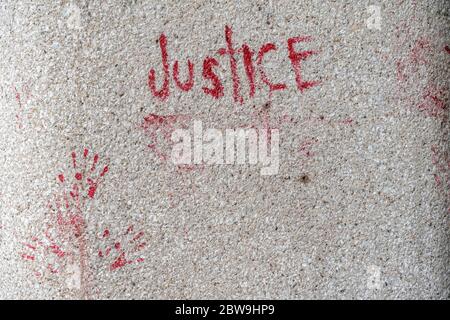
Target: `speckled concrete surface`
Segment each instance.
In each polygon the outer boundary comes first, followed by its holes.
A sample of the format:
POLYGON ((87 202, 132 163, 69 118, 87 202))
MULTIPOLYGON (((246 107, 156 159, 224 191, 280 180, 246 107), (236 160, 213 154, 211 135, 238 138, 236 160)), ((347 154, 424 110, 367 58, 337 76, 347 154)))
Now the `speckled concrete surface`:
MULTIPOLYGON (((0 151, 0 299, 110 298, 145 299, 169 298, 386 299, 447 299, 449 295, 449 154, 448 89, 450 49, 448 1, 128 1, 0 1, 0 151), (194 118, 210 128, 275 127, 280 130, 280 167, 278 175, 262 176, 257 165, 206 165, 177 168, 155 151, 149 128, 142 125, 147 115, 185 115, 185 119, 169 125, 189 125, 194 118), (217 50, 226 46, 224 31, 227 25, 233 29, 233 43, 237 49, 245 42, 256 50, 269 41, 278 47, 264 58, 265 70, 273 81, 286 83, 287 89, 270 93, 258 77, 256 94, 251 98, 241 55, 236 55, 244 103, 235 103, 229 58, 218 55, 217 50), (166 34, 170 63, 180 60, 180 78, 186 79, 186 58, 195 63, 194 87, 188 93, 177 89, 171 79, 169 98, 164 101, 153 96, 147 83, 150 68, 155 68, 159 88, 163 79, 159 38, 162 33, 166 34), (299 44, 298 49, 318 51, 301 63, 303 77, 321 83, 300 93, 287 51, 287 38, 310 35, 313 40, 299 44), (200 89, 212 83, 202 78, 202 61, 207 55, 215 58, 220 64, 216 71, 224 86, 224 96, 216 100, 200 89), (72 183, 79 187, 80 196, 74 200, 72 183), (73 151, 77 167, 73 167, 73 151)), ((161 140, 164 129, 155 131, 161 140)))

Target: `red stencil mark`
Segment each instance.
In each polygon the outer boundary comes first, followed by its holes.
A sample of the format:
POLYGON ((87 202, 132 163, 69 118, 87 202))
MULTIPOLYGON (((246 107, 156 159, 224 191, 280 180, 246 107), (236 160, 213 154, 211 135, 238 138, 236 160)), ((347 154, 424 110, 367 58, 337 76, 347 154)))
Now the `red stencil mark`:
MULTIPOLYGON (((144 231, 134 232, 134 226, 129 226, 126 231, 113 240, 103 249, 98 250, 98 257, 108 261, 109 269, 110 271, 114 271, 124 267, 130 264, 143 262, 144 258, 138 255, 145 248, 147 244, 143 239, 144 235, 144 231)), ((109 238, 110 234, 110 230, 106 229, 103 232, 102 239, 109 238)))

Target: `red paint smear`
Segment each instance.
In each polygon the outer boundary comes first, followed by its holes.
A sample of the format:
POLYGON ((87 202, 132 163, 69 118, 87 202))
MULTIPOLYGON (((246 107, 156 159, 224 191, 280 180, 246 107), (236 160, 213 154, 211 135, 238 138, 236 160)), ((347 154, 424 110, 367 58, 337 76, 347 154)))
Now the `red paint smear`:
POLYGON ((22 105, 20 96, 19 92, 18 92, 16 87, 14 87, 15 93, 15 98, 19 106, 19 113, 16 114, 16 118, 18 122, 18 126, 20 130, 22 127, 21 114, 23 110, 23 106, 22 105))
POLYGON ((434 174, 434 178, 437 185, 437 186, 441 186, 441 181, 440 177, 436 174, 434 174))
POLYGON ((431 48, 430 42, 426 39, 424 38, 421 38, 417 39, 413 48, 411 52, 411 59, 413 63, 418 64, 426 64, 430 55, 429 52, 431 48))
POLYGON ((450 47, 449 46, 445 46, 444 49, 449 55, 450 53, 450 47))
POLYGON ((447 102, 444 96, 445 89, 439 89, 433 86, 428 86, 423 95, 423 100, 418 106, 419 111, 423 112, 427 115, 431 117, 436 117, 445 116, 444 111, 447 107, 447 102))
POLYGON ((59 181, 63 183, 65 179, 63 174, 59 174, 61 175, 58 175, 58 179, 61 180, 59 181))
POLYGON ((351 125, 353 123, 353 119, 349 118, 345 119, 341 122, 346 125, 351 125))
POLYGON ((311 139, 307 141, 303 143, 302 143, 299 149, 300 153, 307 157, 308 158, 312 157, 316 154, 311 151, 311 150, 314 144, 318 143, 318 139, 311 139))
POLYGON ((182 120, 189 117, 182 115, 158 115, 152 113, 144 117, 144 121, 140 126, 151 139, 152 143, 147 146, 159 157, 161 161, 167 161, 167 155, 161 150, 162 148, 158 144, 159 140, 162 138, 165 143, 169 145, 173 143, 171 140, 171 134, 175 131, 174 125, 180 120, 182 120))
POLYGON ((75 179, 77 180, 81 180, 82 178, 82 174, 79 172, 75 174, 75 179))
POLYGON ((106 238, 110 236, 110 231, 107 229, 105 229, 103 233, 103 238, 106 238))
POLYGON ((114 244, 114 246, 116 250, 120 250, 121 246, 122 245, 118 242, 114 244))
POLYGON ((144 125, 145 127, 152 126, 157 126, 164 125, 173 124, 177 121, 179 116, 175 115, 159 115, 151 113, 145 117, 144 118, 144 125))

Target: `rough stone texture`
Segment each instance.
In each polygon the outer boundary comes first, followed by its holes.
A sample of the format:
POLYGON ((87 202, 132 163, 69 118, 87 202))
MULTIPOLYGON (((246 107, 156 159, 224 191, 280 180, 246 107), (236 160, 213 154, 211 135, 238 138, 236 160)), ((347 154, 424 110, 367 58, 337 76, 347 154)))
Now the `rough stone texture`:
POLYGON ((449 145, 448 141, 449 18, 449 1, 138 1, 0 1, 0 151, 0 299, 109 298, 256 298, 447 299, 449 295, 449 145), (191 120, 175 121, 175 126, 196 119, 213 128, 263 127, 269 125, 280 129, 280 170, 277 175, 262 176, 257 165, 207 165, 179 169, 159 157, 148 145, 153 142, 141 124, 149 113, 161 115, 184 115, 191 120), (255 50, 268 41, 279 47, 263 59, 271 79, 288 84, 288 89, 270 95, 264 83, 251 99, 241 56, 237 59, 244 104, 233 101, 229 59, 215 52, 225 46, 224 25, 232 27, 235 48, 246 42, 255 50), (167 36, 170 61, 179 60, 181 78, 186 79, 186 58, 195 63, 195 86, 189 93, 176 89, 171 78, 170 98, 163 102, 152 95, 147 84, 148 71, 155 67, 158 85, 162 83, 161 54, 157 40, 162 32, 167 36), (80 182, 83 205, 76 205, 67 193, 76 180, 71 155, 75 150, 79 167, 86 160, 88 169, 96 152, 100 160, 92 176, 97 177, 107 162, 109 171, 104 175, 92 200, 87 194, 89 187, 84 176, 80 182), (301 63, 304 79, 322 81, 319 85, 302 92, 297 91, 286 44, 287 38, 309 35, 314 39, 297 47, 319 52, 301 63), (208 54, 221 62, 217 73, 225 86, 224 96, 216 101, 202 92, 202 61, 208 54), (77 227, 63 226, 56 235, 54 230, 57 212, 82 218, 77 227), (374 27, 370 20, 379 8, 381 16, 380 28, 374 27), (69 208, 65 208, 64 193, 69 199, 69 208), (64 172, 64 184, 56 177, 64 172), (84 161, 83 148, 90 149, 84 161))

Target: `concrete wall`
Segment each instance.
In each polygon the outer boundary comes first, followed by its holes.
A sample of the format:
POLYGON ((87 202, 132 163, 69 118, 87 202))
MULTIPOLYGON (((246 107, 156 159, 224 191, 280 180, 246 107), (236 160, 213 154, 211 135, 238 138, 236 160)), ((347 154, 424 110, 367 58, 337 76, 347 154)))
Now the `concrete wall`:
POLYGON ((107 1, 1 1, 0 6, 0 298, 92 298, 261 298, 444 299, 449 297, 449 119, 449 2, 442 1, 107 1), (217 129, 225 136, 226 130, 253 129, 259 142, 265 136, 275 149, 279 134, 279 169, 262 175, 266 163, 222 164, 200 157, 202 149, 191 150, 199 162, 181 165, 173 164, 171 136, 179 129, 194 140, 194 125, 217 129), (179 68, 178 78, 173 77, 175 60, 179 68), (192 63, 192 78, 188 73, 187 59, 192 63))

